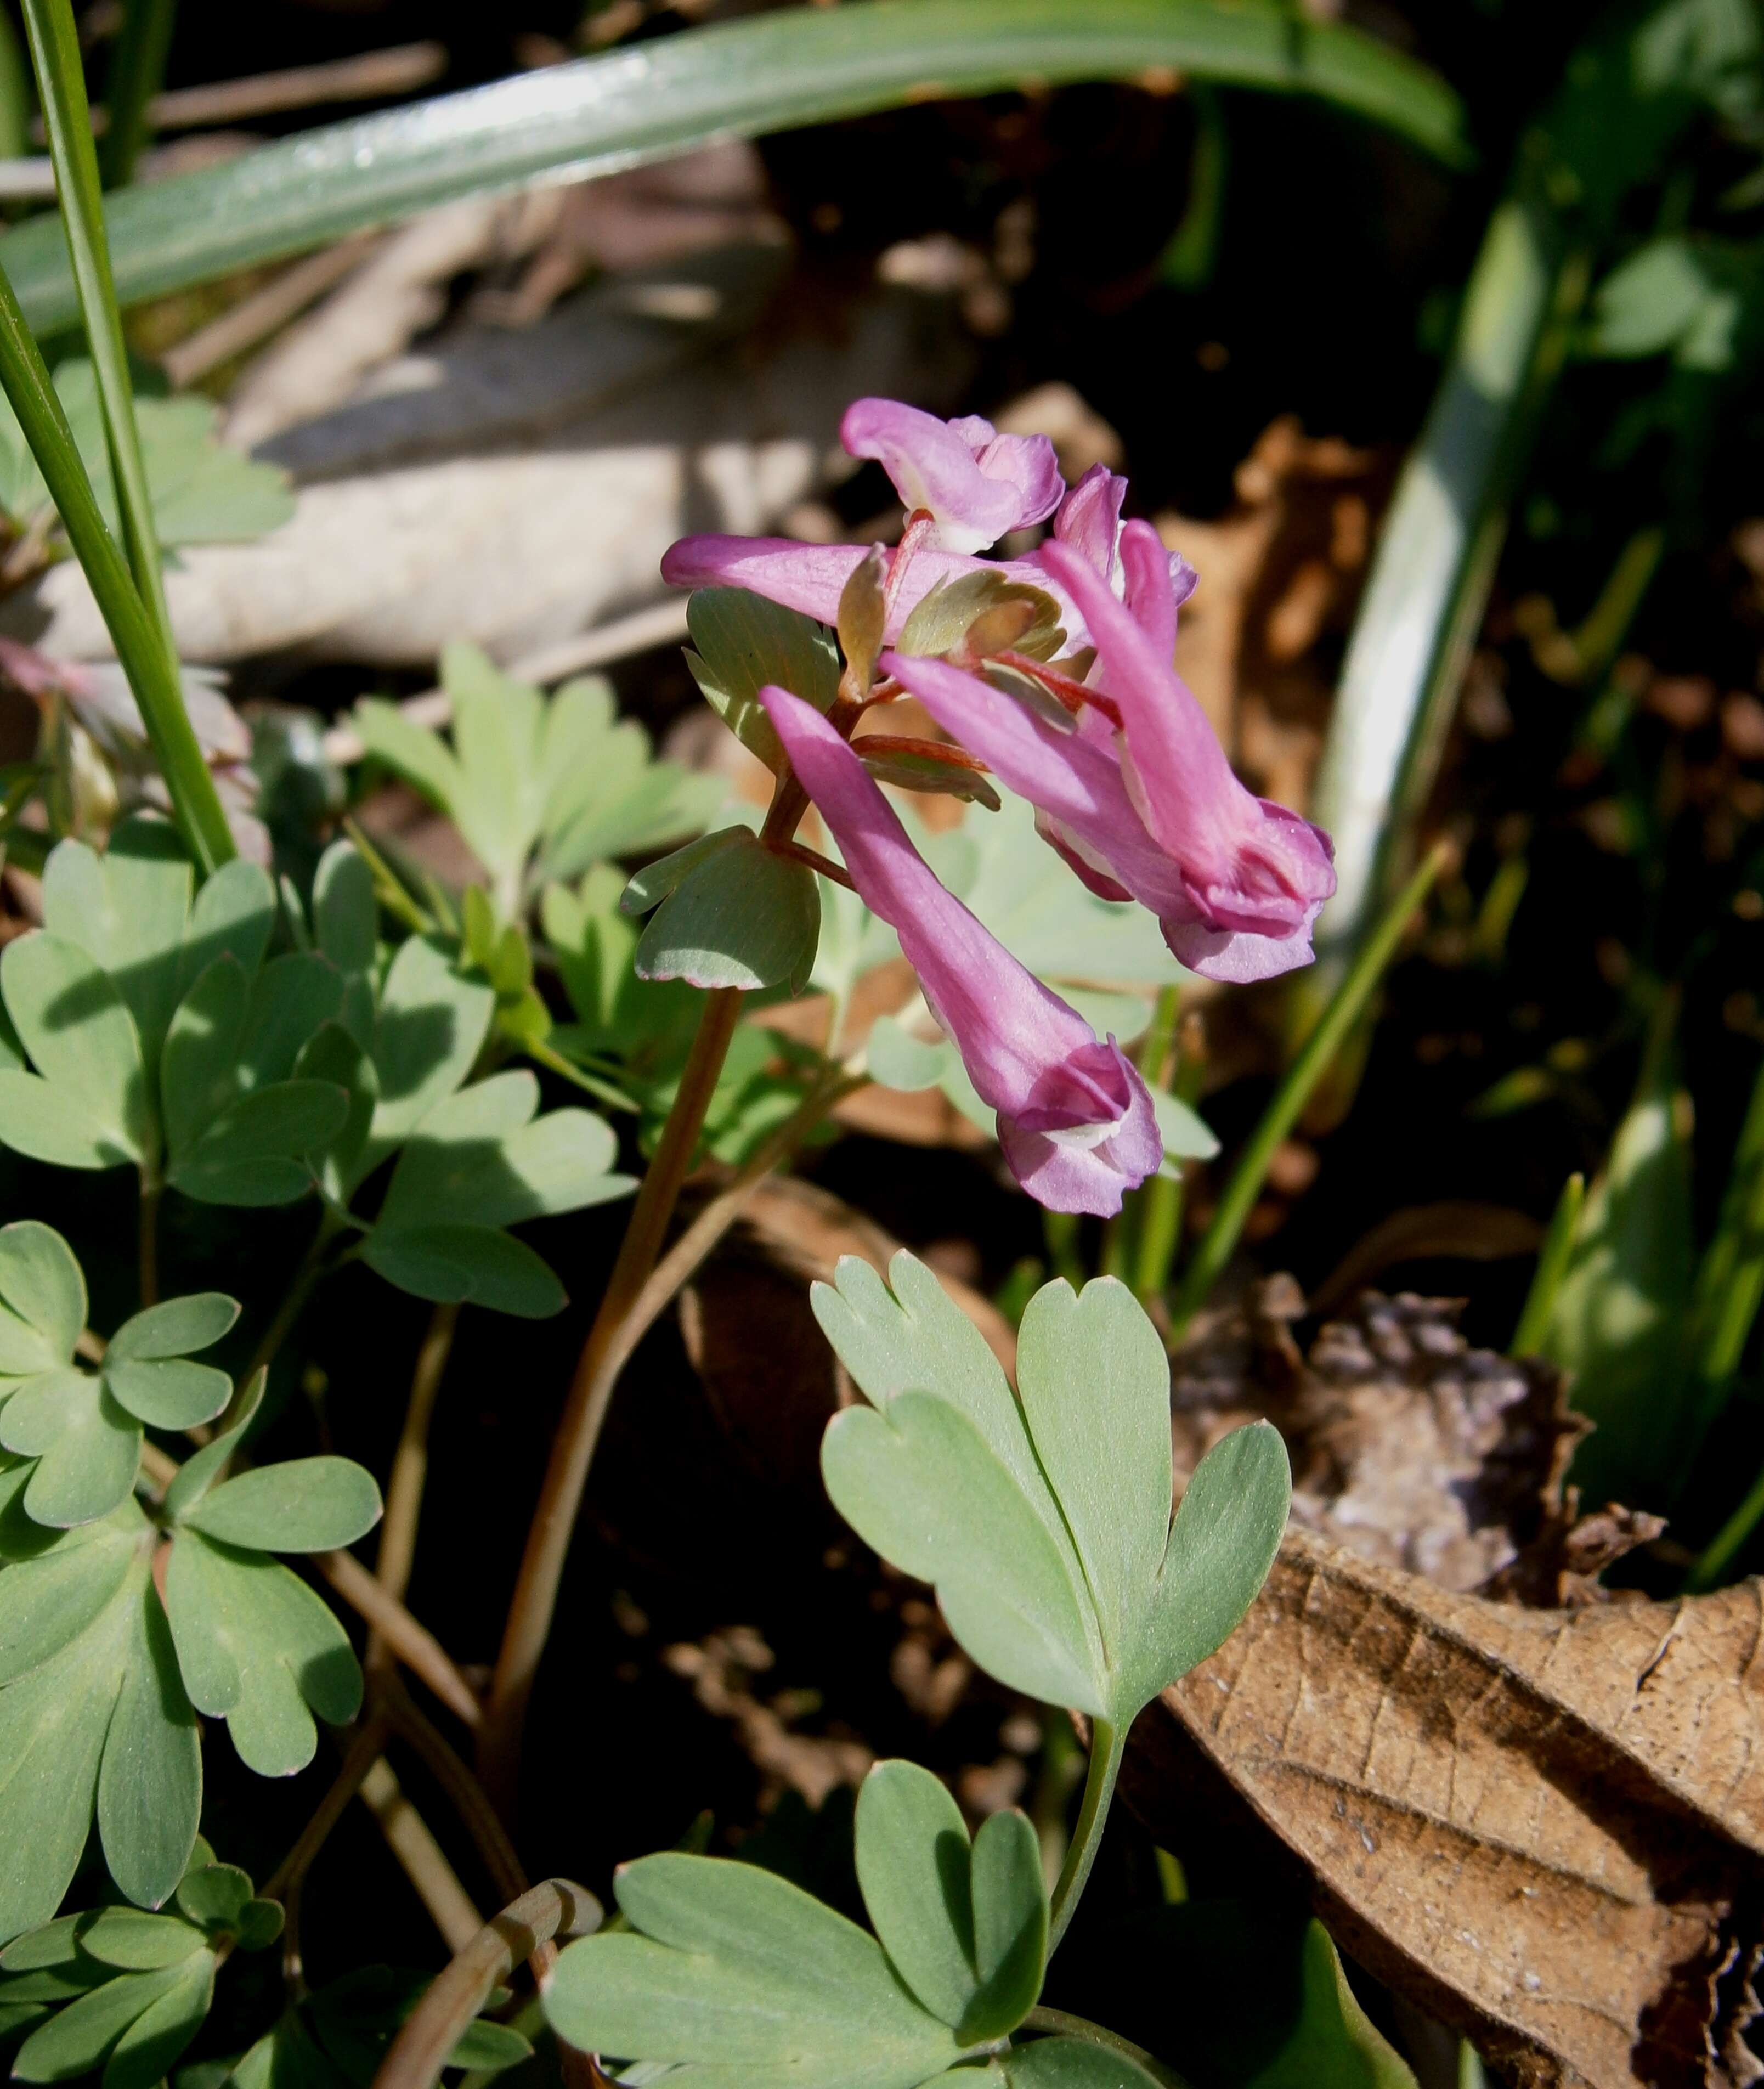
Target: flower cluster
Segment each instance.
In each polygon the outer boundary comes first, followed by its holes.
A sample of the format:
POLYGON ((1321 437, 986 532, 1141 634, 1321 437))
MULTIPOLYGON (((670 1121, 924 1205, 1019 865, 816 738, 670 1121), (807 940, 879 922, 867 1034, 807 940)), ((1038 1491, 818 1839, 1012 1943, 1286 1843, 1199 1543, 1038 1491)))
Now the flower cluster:
MULTIPOLYGON (((901 543, 890 556, 881 606, 883 693, 910 693, 947 734, 1035 808, 1039 831, 1094 892, 1151 910, 1174 956, 1194 972, 1225 982, 1261 980, 1309 961, 1312 923, 1335 886, 1329 837, 1287 809, 1255 796, 1238 781, 1198 702, 1172 666, 1178 614, 1197 577, 1144 521, 1121 520, 1127 482, 1100 465, 1068 490, 1047 439, 1002 435, 974 416, 947 423, 897 402, 865 398, 849 409, 841 432, 849 453, 882 462, 909 510, 901 543), (1056 609, 1068 652, 1051 663, 995 643, 931 654, 903 647, 914 610, 952 582, 977 573, 1034 589, 1056 609), (982 550, 1051 517, 1051 534, 1025 557, 988 560, 982 550)), ((768 688, 762 698, 799 780, 833 831, 859 894, 898 933, 932 1011, 957 1045, 978 1092, 995 1109, 1006 1160, 1029 1192, 1052 1208, 1110 1215, 1162 1158, 1151 1096, 1112 1038, 1100 1042, 1077 1013, 1033 978, 934 877, 839 727, 793 693, 768 688)), ((701 534, 672 547, 662 569, 674 585, 743 586, 828 624, 837 621, 847 586, 872 555, 866 548, 701 534)))

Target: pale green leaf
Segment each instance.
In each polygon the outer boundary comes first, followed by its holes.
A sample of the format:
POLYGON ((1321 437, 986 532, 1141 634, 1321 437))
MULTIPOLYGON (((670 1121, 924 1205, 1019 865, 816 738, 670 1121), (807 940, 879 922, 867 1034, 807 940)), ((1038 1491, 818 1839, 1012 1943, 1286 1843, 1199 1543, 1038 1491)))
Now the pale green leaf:
POLYGON ((215 1418, 225 1409, 231 1394, 231 1381, 224 1371, 179 1358, 159 1361, 112 1360, 107 1356, 101 1375, 107 1391, 128 1413, 151 1426, 169 1430, 191 1429, 215 1418))
POLYGON ((70 1364, 85 1321, 87 1298, 84 1280, 77 1259, 61 1235, 41 1222, 21 1220, 0 1229, 0 1381, 70 1364))
POLYGON ((876 1941, 792 1885, 752 1865, 666 1852, 624 1866, 617 1877, 619 1904, 633 1932, 588 1937, 567 1947, 546 1992, 546 2013, 559 2033, 580 2048, 691 2063, 679 2081, 730 2083, 751 2066, 755 2082, 788 2080, 797 2089, 912 2089, 961 2056, 956 2034, 917 2005, 895 1978, 876 1941))
POLYGON ((371 1126, 378 1096, 377 1079, 370 1057, 352 1030, 341 1023, 324 1025, 304 1049, 295 1066, 296 1083, 322 1083, 340 1091, 346 1099, 346 1113, 340 1129, 324 1143, 306 1154, 306 1163, 328 1200, 344 1204, 356 1178, 371 1126))
POLYGON ((118 2040, 104 2069, 100 2089, 153 2089, 192 2041, 205 2021, 212 1997, 216 1961, 213 1952, 202 1949, 185 1962, 165 1992, 156 1997, 118 2040))
POLYGON ((653 909, 680 887, 703 864, 727 851, 739 847, 751 831, 737 825, 720 828, 679 847, 634 873, 624 885, 619 903, 620 914, 636 917, 653 909))
POLYGON ((378 1083, 378 1101, 359 1171, 365 1173, 411 1133, 434 1105, 462 1085, 483 1044, 495 1009, 495 993, 487 981, 467 976, 456 969, 445 946, 430 939, 413 937, 398 949, 381 992, 370 1050, 378 1083))
POLYGON ((308 1553, 351 1545, 378 1522, 382 1509, 379 1491, 371 1475, 351 1460, 326 1455, 259 1466, 222 1483, 205 1494, 182 1519, 182 1524, 218 1540, 249 1551, 308 1553))
POLYGON ((238 1302, 216 1291, 182 1295, 149 1306, 131 1316, 111 1337, 105 1352, 106 1368, 127 1360, 156 1360, 186 1357, 218 1342, 237 1323, 240 1310, 238 1302))
POLYGON ((49 931, 79 946, 113 981, 131 1013, 145 1066, 153 1071, 178 995, 185 934, 194 888, 194 873, 177 830, 165 819, 137 814, 118 826, 102 857, 77 840, 63 841, 52 851, 44 872, 44 923, 49 931))
POLYGON ((15 2058, 13 2072, 19 2079, 32 2082, 54 2082, 71 2079, 95 2071, 107 2057, 125 2031, 156 2002, 179 1987, 185 1968, 181 1965, 118 1976, 74 2001, 33 2033, 15 2058))
POLYGON ((204 1944, 202 1931, 179 1916, 159 1914, 131 1907, 104 1907, 78 1920, 78 1949, 113 1969, 130 1971, 150 1971, 182 1962, 204 1944))
POLYGON ((547 1318, 561 1310, 568 1301, 563 1286, 544 1260, 523 1242, 495 1229, 443 1223, 382 1237, 377 1229, 367 1240, 363 1259, 387 1280, 417 1297, 443 1303, 476 1303, 524 1319, 547 1318))
POLYGON ((308 1193, 313 1184, 308 1156, 322 1152, 344 1130, 351 1113, 351 1097, 345 1089, 332 1083, 303 1079, 280 1080, 240 1096, 220 1113, 194 1147, 173 1164, 167 1177, 183 1193, 199 1201, 250 1207, 290 1203, 308 1193))
MULTIPOLYGON (((77 943, 53 933, 40 932, 15 939, 0 958, 0 984, 12 1022, 36 1068, 69 1106, 69 1117, 88 1122, 105 1166, 145 1160, 152 1152, 155 1135, 139 1033, 117 984, 77 943)), ((0 1074, 0 1125, 9 1143, 41 1159, 58 1160, 61 1130, 51 1123, 40 1146, 32 1143, 31 1094, 22 1075, 0 1074)))
POLYGON ((1049 1904, 1039 1839, 1030 1819, 1018 1809, 1004 1808, 989 1816, 974 1836, 971 1860, 973 1917, 977 1990, 956 2030, 963 2041, 972 2044, 1002 2037, 1020 2023, 1040 1997, 1049 1937, 1049 1904))
POLYGON ((37 1522, 61 1528, 87 1523, 106 1515, 127 1498, 137 1473, 142 1440, 140 1425, 114 1399, 101 1379, 68 1367, 24 1381, 0 1409, 0 1446, 37 1461, 23 1495, 26 1511, 37 1522))
POLYGON ((1416 2089, 1414 2074, 1368 2018, 1353 1993, 1328 1932, 1314 1919, 1307 1925, 1302 1953, 1301 2001, 1299 2018, 1282 2049, 1245 2083, 1245 2089, 1416 2089))
POLYGON ((854 1864, 866 1911, 890 1962, 923 2007, 952 2027, 960 2024, 976 1992, 970 1839, 960 1809, 943 1782, 916 1764, 899 1759, 877 1762, 859 1788, 854 1817, 854 1864))
POLYGON ((360 1708, 362 1675, 346 1634, 323 1600, 286 1568, 263 1555, 225 1546, 186 1527, 176 1537, 166 1579, 166 1605, 185 1689, 199 1711, 226 1718, 235 1748, 246 1765, 263 1776, 289 1775, 310 1762, 318 1744, 314 1713, 331 1724, 346 1724, 360 1708))
POLYGON ((259 865, 241 857, 220 865, 198 889, 185 929, 177 976, 177 992, 181 997, 208 967, 223 954, 233 957, 247 976, 255 973, 264 958, 276 923, 276 898, 269 875, 259 865))
POLYGON ((1156 2089, 1156 2079, 1130 2060, 1089 2040, 1060 2037, 1040 2040, 1011 2051, 999 2065, 1002 2078, 1010 2089, 1156 2089))
POLYGON ((375 956, 378 914, 372 872, 350 842, 334 843, 320 859, 313 881, 312 924, 318 948, 345 980, 341 1021, 350 1036, 365 1050, 371 1040, 374 1011, 372 970, 375 956))

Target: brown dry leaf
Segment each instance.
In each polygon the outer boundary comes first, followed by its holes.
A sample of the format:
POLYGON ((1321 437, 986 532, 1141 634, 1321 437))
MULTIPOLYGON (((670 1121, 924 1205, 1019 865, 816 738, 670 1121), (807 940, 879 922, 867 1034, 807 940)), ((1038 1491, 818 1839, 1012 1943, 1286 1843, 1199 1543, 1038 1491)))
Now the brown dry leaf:
POLYGON ((1477 2044, 1524 2089, 1677 2089, 1749 2083, 1763 2074, 1742 2035, 1757 2007, 1749 1984, 1764 1943, 1764 1694, 1758 1672, 1764 1602, 1755 1581, 1706 1598, 1541 1612, 1454 1594, 1294 1530, 1251 1616, 1221 1652, 1176 1684, 1137 1727, 1123 1791, 1154 1834, 1180 1850, 1197 1820, 1218 1819, 1222 1785, 1310 1870, 1318 1912, 1357 1960, 1477 2044))
POLYGON ((1329 716, 1334 680, 1332 663, 1318 657, 1319 641, 1346 631, 1363 583, 1370 547, 1391 481, 1388 461, 1335 439, 1308 439, 1295 416, 1272 423, 1236 473, 1237 507, 1218 521, 1201 521, 1171 513, 1156 518, 1164 543, 1192 560, 1201 583, 1182 616, 1175 659, 1234 760, 1260 791, 1302 811, 1329 716))

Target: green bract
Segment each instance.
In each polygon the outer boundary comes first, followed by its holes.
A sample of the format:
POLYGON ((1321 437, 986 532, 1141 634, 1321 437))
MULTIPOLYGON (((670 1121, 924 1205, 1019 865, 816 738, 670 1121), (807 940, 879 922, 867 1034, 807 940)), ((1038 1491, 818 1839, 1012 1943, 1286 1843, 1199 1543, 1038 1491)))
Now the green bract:
POLYGON ((805 991, 813 968, 820 924, 820 882, 811 868, 771 850, 746 827, 731 826, 711 834, 648 867, 631 881, 620 903, 627 915, 657 910, 636 946, 633 963, 639 978, 652 981, 685 980, 697 988, 753 990, 784 984, 794 996, 805 991))
POLYGON ((57 2082, 101 2071, 101 2089, 152 2089, 191 2041, 207 2016, 220 1947, 261 1950, 274 1941, 282 1927, 280 1906, 254 1898, 250 1877, 235 1867, 216 1864, 206 1843, 198 1841, 176 1892, 176 1913, 159 1915, 116 1906, 63 1917, 18 1937, 0 1955, 0 2033, 29 2029, 12 2065, 15 2078, 32 2083, 57 2082))
POLYGON ((390 704, 370 701, 359 706, 354 718, 364 745, 448 814, 488 872, 505 912, 519 906, 535 850, 540 876, 576 876, 598 859, 646 851, 700 829, 725 795, 721 783, 652 757, 648 736, 638 723, 616 721, 610 685, 599 676, 571 682, 547 701, 536 688, 503 675, 475 646, 454 645, 442 657, 442 680, 453 707, 452 745, 390 704))
POLYGON ((215 1293, 167 1301, 135 1315, 113 1336, 96 1373, 75 1364, 75 1345, 84 1325, 87 1294, 80 1266, 59 1234, 36 1221, 21 1221, 0 1229, 0 1448, 14 1455, 0 1483, 39 1524, 68 1528, 105 1516, 126 1500, 136 1478, 144 1425, 182 1430, 212 1419, 225 1408, 233 1388, 225 1372, 188 1360, 187 1353, 218 1341, 238 1318, 238 1304, 215 1293))
POLYGON ((867 1265, 849 1257, 840 1263, 837 1287, 816 1286, 814 1310, 828 1339, 871 1403, 836 1416, 823 1443, 823 1472, 833 1502, 866 1540, 896 1566, 935 1584, 950 1629, 979 1666, 1028 1695, 1085 1710, 1120 1735, 1145 1703, 1223 1642, 1261 1588, 1284 1527, 1290 1487, 1280 1436, 1265 1423, 1236 1431, 1212 1450, 1192 1477, 1172 1525, 1167 1361, 1155 1328, 1126 1288, 1104 1278, 1075 1294, 1064 1281, 1045 1286, 1030 1302, 1020 1330, 1018 1399, 986 1342, 923 1264, 903 1252, 890 1265, 891 1290, 867 1265))
POLYGON ((335 1083, 293 1077, 300 1049, 340 1008, 344 983, 323 957, 263 961, 277 914, 275 892, 265 873, 243 861, 230 862, 195 893, 193 873, 174 830, 161 820, 137 817, 118 826, 104 856, 71 839, 51 852, 43 882, 44 930, 15 940, 0 962, 0 995, 22 1049, 0 1072, 0 1141, 35 1158, 71 1167, 101 1169, 127 1162, 205 1202, 255 1204, 292 1202, 310 1186, 300 1156, 336 1135, 346 1117, 347 1098, 335 1083))
POLYGON ((694 590, 687 603, 687 620, 694 648, 684 658, 703 696, 749 751, 777 774, 786 766, 781 744, 758 698, 758 689, 769 683, 777 684, 825 712, 838 695, 841 667, 832 633, 815 620, 744 589, 711 587, 694 590))

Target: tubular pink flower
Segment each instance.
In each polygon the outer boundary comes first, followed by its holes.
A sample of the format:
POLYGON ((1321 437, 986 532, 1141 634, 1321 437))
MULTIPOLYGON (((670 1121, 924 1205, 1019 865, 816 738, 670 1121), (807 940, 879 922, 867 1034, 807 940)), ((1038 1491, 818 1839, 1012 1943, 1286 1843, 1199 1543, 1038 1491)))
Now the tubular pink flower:
MULTIPOLYGON (((1121 551, 1123 529, 1121 514, 1128 482, 1098 462, 1065 495, 1051 527, 1053 539, 1077 552, 1120 594, 1126 581, 1121 551)), ((1171 622, 1171 649, 1174 643, 1174 613, 1189 598, 1198 581, 1195 568, 1178 552, 1167 556, 1167 584, 1162 593, 1171 622)), ((1042 564, 1039 549, 1030 555, 1031 562, 1042 564)), ((1166 613, 1163 601, 1154 606, 1160 617, 1166 613)))
POLYGON ((870 909, 895 929, 932 1013, 956 1046, 978 1094, 996 1113, 1000 1143, 1016 1180, 1037 1200, 1054 1210, 1113 1216, 1124 1193, 1157 1169, 1163 1152, 1152 1100, 1139 1074, 1111 1038, 1100 1042, 1081 1015, 1036 980, 940 881, 914 848, 898 818, 853 749, 817 710, 781 688, 768 685, 759 693, 799 780, 830 828, 858 892, 870 909))
POLYGON ((946 422, 901 402, 869 397, 853 402, 842 418, 840 438, 848 454, 881 462, 909 511, 926 510, 935 518, 934 543, 947 551, 976 553, 1016 529, 1042 521, 1054 513, 1065 491, 1052 444, 1047 437, 1001 435, 984 418, 971 416, 946 422))
POLYGON ((1328 837, 1287 809, 1255 797, 1237 781, 1197 701, 1169 665, 1165 634, 1173 641, 1175 618, 1165 550, 1147 524, 1129 522, 1121 537, 1127 602, 1118 602, 1105 579, 1066 543, 1045 545, 1041 554, 1083 611, 1099 651, 1093 681, 1120 711, 1123 731, 1106 739, 1038 717, 983 681, 943 662, 884 654, 882 667, 917 697, 938 723, 1037 807, 1041 831, 1091 888, 1108 899, 1135 899, 1157 914, 1168 946, 1182 963, 1208 977, 1239 984, 1274 976, 1310 961, 1312 923, 1335 885, 1328 837))
MULTIPOLYGON (((807 544, 791 539, 707 534, 683 538, 669 548, 662 562, 662 577, 672 586, 688 589, 716 586, 741 587, 828 624, 836 624, 843 586, 868 554, 867 546, 807 544)), ((1084 642, 1084 628, 1076 608, 1043 567, 1029 560, 986 560, 925 544, 910 554, 900 588, 892 594, 886 638, 896 641, 912 611, 936 584, 979 571, 998 572, 1005 580, 1037 587, 1055 598, 1073 644, 1084 642)))

